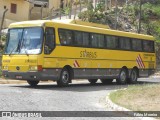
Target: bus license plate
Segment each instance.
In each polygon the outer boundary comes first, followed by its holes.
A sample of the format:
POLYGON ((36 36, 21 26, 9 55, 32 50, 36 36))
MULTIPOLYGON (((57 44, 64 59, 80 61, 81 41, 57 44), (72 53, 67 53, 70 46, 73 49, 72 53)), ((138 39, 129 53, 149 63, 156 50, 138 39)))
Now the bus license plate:
POLYGON ((22 76, 16 76, 17 79, 22 79, 22 76))

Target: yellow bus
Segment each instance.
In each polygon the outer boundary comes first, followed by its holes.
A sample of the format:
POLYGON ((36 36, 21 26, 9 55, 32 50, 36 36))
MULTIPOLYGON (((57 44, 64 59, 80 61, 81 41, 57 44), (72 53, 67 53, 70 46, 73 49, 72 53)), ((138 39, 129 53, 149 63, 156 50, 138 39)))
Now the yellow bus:
POLYGON ((50 80, 57 81, 58 86, 65 86, 72 82, 73 79, 88 79, 91 84, 95 84, 99 78, 103 84, 110 84, 115 79, 118 84, 133 83, 137 83, 137 78, 142 77, 147 77, 154 73, 156 65, 156 59, 154 47, 154 38, 151 36, 133 33, 119 31, 110 29, 106 27, 101 25, 82 22, 79 22, 75 20, 39 20, 35 21, 27 21, 10 24, 9 28, 6 45, 2 61, 2 70, 4 78, 19 80, 26 80, 30 86, 35 86, 41 81, 46 80, 50 80))

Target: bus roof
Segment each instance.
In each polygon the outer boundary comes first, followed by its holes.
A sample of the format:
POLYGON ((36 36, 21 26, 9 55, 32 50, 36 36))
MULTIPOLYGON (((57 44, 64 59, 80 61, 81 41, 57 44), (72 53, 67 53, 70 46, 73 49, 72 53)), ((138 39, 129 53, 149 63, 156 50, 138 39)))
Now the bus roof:
POLYGON ((93 23, 85 22, 77 20, 65 19, 67 20, 40 20, 26 21, 18 22, 10 24, 9 28, 15 28, 28 27, 43 26, 47 23, 54 23, 58 24, 62 26, 67 25, 71 25, 73 29, 74 30, 73 26, 74 27, 76 27, 76 30, 82 30, 84 29, 80 29, 81 27, 86 28, 85 30, 88 30, 85 32, 94 32, 102 34, 106 34, 107 31, 107 34, 117 36, 121 36, 135 38, 139 39, 154 40, 154 37, 149 35, 140 34, 128 32, 121 31, 115 30, 110 29, 109 26, 105 25, 107 26, 101 24, 97 24, 93 23))
POLYGON ((42 26, 47 22, 49 22, 49 20, 32 20, 30 21, 26 21, 16 22, 9 25, 9 28, 15 28, 28 27, 42 26))

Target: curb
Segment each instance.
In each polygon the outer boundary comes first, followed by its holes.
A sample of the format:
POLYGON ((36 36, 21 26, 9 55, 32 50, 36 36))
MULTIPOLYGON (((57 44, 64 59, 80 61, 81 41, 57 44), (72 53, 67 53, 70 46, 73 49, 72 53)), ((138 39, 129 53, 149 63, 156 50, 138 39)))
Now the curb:
POLYGON ((160 76, 152 76, 149 78, 160 78, 160 76))
MULTIPOLYGON (((114 103, 110 100, 109 96, 110 96, 111 92, 107 94, 107 96, 106 96, 106 104, 107 104, 107 107, 111 108, 113 111, 124 111, 125 112, 125 111, 129 111, 129 113, 123 113, 128 115, 132 115, 132 117, 134 112, 132 113, 132 110, 129 110, 130 109, 125 108, 118 105, 114 103)), ((135 117, 141 120, 158 120, 152 117, 135 117)), ((114 91, 118 91, 118 90, 114 90, 114 91)), ((125 88, 126 89, 126 88, 125 88)), ((113 92, 113 91, 112 92, 113 92)))
MULTIPOLYGON (((111 101, 109 97, 110 96, 110 92, 106 97, 107 106, 116 111, 132 111, 128 109, 123 107, 119 106, 111 101)), ((117 91, 116 89, 115 91, 117 91)))
POLYGON ((20 84, 25 83, 25 81, 16 80, 6 79, 0 79, 0 84, 17 84, 15 83, 20 84))

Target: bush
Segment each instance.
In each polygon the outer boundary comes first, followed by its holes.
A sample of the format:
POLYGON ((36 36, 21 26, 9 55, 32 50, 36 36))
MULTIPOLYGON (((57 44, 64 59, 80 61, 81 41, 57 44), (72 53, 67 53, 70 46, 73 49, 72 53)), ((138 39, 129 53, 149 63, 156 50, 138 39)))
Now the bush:
POLYGON ((3 52, 4 47, 6 40, 6 35, 4 33, 1 37, 0 42, 0 54, 4 53, 3 52))

